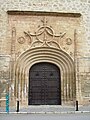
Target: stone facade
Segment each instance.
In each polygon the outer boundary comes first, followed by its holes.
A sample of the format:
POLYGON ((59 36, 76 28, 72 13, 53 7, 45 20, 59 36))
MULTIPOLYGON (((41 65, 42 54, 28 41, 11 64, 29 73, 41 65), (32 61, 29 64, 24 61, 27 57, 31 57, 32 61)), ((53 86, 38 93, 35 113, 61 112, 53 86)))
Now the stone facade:
MULTIPOLYGON (((56 64, 60 68, 61 72, 61 80, 63 87, 61 88, 62 92, 62 98, 63 104, 71 104, 71 100, 75 104, 75 100, 79 100, 79 104, 85 105, 83 104, 89 104, 90 100, 90 50, 89 46, 90 32, 90 17, 89 13, 90 9, 90 0, 29 0, 1 0, 0 3, 0 60, 0 99, 5 98, 5 94, 8 90, 10 94, 10 104, 15 106, 17 98, 20 100, 21 106, 28 105, 28 72, 31 66, 36 63, 41 62, 50 62, 56 64), (65 97, 67 96, 72 96, 73 93, 73 97, 65 97), (67 83, 63 82, 67 81, 67 83)), ((0 105, 3 106, 3 100, 0 105)))

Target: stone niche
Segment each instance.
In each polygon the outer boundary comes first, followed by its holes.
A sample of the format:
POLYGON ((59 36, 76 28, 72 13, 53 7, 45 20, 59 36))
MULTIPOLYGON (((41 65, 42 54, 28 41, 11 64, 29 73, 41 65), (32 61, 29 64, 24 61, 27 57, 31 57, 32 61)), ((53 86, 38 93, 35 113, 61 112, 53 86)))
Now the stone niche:
MULTIPOLYGON (((62 102, 69 100, 69 96, 68 98, 67 94, 69 95, 73 94, 73 99, 75 99, 75 92, 76 87, 74 73, 74 67, 76 51, 76 43, 77 39, 81 39, 80 25, 81 19, 80 14, 76 13, 60 13, 40 12, 30 12, 8 11, 8 35, 7 40, 8 38, 7 50, 7 54, 10 54, 12 59, 11 66, 12 69, 11 76, 12 85, 14 85, 14 90, 12 90, 13 95, 12 93, 11 97, 17 99, 17 98, 20 99, 20 100, 23 105, 28 103, 28 72, 26 71, 29 71, 27 67, 25 65, 25 71, 23 68, 24 64, 18 67, 18 65, 24 62, 25 62, 24 57, 23 58, 23 62, 19 63, 21 59, 25 52, 26 59, 27 58, 28 60, 28 57, 26 55, 30 50, 31 52, 31 57, 33 57, 33 58, 40 55, 42 58, 42 54, 41 54, 37 53, 38 48, 40 48, 42 49, 41 53, 46 49, 48 53, 49 52, 54 51, 53 54, 58 53, 58 59, 62 53, 66 56, 68 56, 67 61, 64 57, 63 59, 65 59, 65 64, 69 61, 72 67, 70 69, 71 69, 71 73, 67 71, 68 77, 66 78, 62 75, 62 94, 62 102), (34 56, 34 51, 32 54, 32 50, 36 50, 36 56, 34 56), (56 51, 60 51, 60 54, 57 52, 56 51), (79 36, 78 34, 77 30, 78 32, 79 30, 79 36), (65 82, 66 80, 67 79, 68 82, 65 82), (75 90, 70 90, 73 88, 75 90), (68 93, 71 91, 72 91, 72 93, 68 93), (71 83, 70 81, 69 79, 71 79, 71 83), (21 70, 22 68, 22 72, 21 70)), ((54 60, 54 63, 59 65, 60 67, 60 64, 54 60)), ((66 68, 69 70, 69 65, 68 64, 66 68)), ((31 64, 34 64, 36 60, 32 60, 35 61, 31 64)), ((60 71, 63 73, 66 71, 64 69, 64 72, 60 71)), ((45 58, 46 60, 47 55, 47 53, 45 58)), ((55 59, 53 55, 53 59, 55 59)), ((40 61, 41 62, 44 60, 40 61)), ((63 67, 65 66, 64 64, 63 67)))

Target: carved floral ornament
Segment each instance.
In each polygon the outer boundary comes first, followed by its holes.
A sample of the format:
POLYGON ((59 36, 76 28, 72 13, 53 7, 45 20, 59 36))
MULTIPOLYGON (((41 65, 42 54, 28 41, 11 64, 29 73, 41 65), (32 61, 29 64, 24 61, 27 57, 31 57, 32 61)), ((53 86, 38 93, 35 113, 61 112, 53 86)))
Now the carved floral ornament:
MULTIPOLYGON (((26 37, 28 37, 29 38, 27 42, 32 46, 30 47, 34 47, 39 46, 40 47, 45 46, 52 47, 50 46, 55 47, 56 47, 60 49, 60 45, 59 42, 58 42, 54 40, 56 36, 58 39, 59 37, 59 40, 65 36, 66 35, 65 31, 64 33, 59 32, 61 33, 57 34, 56 34, 52 27, 47 25, 47 21, 45 17, 44 18, 44 19, 40 21, 43 22, 43 26, 39 26, 35 32, 36 33, 32 33, 29 31, 25 32, 27 31, 24 31, 25 37, 22 37, 22 36, 17 39, 18 43, 23 44, 26 42, 25 36, 26 37), (51 36, 53 38, 50 40, 48 40, 47 35, 51 36), (35 37, 36 39, 34 42, 32 38, 35 37), (42 36, 43 34, 43 38, 39 36, 42 36)), ((70 38, 66 38, 66 43, 67 45, 71 45, 72 43, 72 39, 70 38)))

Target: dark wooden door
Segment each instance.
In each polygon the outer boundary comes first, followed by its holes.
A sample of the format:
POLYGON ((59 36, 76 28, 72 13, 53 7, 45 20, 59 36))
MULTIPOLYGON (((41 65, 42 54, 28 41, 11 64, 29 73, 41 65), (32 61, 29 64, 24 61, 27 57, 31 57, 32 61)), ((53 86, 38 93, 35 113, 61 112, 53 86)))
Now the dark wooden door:
POLYGON ((61 103, 61 91, 60 72, 59 68, 55 65, 50 63, 38 63, 34 65, 33 65, 30 70, 29 73, 29 86, 28 101, 28 105, 60 105, 61 103))

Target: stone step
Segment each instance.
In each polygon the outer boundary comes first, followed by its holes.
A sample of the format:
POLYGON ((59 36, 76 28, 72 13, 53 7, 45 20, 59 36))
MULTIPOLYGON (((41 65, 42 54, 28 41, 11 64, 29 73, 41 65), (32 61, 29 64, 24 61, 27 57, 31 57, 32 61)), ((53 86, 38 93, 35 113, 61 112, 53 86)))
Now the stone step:
POLYGON ((20 111, 23 112, 57 112, 70 111, 74 111, 75 110, 74 106, 68 106, 70 107, 66 106, 29 106, 25 108, 21 108, 20 111))

